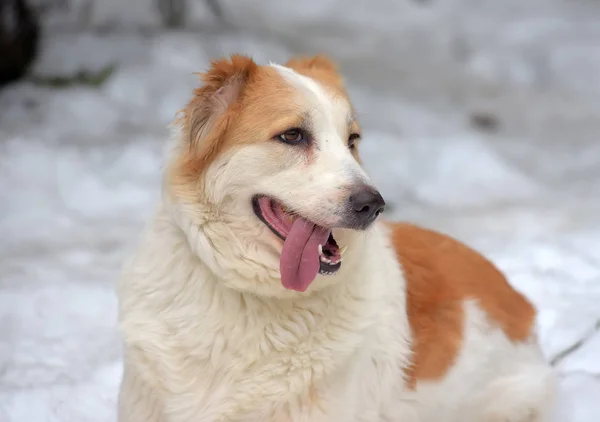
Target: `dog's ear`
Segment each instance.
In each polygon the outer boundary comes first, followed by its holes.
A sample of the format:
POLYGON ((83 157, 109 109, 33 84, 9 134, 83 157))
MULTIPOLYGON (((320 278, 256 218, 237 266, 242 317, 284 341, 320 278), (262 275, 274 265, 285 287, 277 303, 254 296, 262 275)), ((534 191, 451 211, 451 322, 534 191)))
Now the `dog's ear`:
POLYGON ((227 131, 232 113, 237 104, 245 86, 259 66, 250 58, 242 55, 233 55, 229 58, 212 61, 208 71, 199 75, 204 85, 194 91, 194 96, 183 111, 181 122, 184 135, 189 142, 190 150, 193 154, 196 166, 202 168, 216 156, 222 144, 222 139, 227 131))
POLYGON ((301 74, 308 76, 334 88, 344 90, 344 82, 342 77, 338 70, 337 64, 329 58, 323 55, 317 55, 312 57, 298 57, 290 59, 285 66, 290 68, 301 74))
POLYGON ((286 66, 297 70, 302 69, 317 69, 329 71, 337 73, 338 68, 336 64, 329 58, 323 55, 318 55, 311 57, 298 57, 290 59, 286 64, 286 66))

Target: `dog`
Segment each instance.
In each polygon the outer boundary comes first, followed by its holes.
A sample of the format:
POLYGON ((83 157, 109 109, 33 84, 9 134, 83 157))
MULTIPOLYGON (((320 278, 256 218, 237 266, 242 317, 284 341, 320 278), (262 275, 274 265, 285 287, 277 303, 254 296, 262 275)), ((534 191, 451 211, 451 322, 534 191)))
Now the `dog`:
POLYGON ((205 422, 228 421, 267 422, 383 422, 541 422, 549 419, 555 394, 555 374, 543 357, 536 340, 536 311, 524 296, 514 290, 499 271, 480 254, 446 235, 413 225, 383 221, 384 200, 363 169, 358 152, 362 132, 337 65, 325 56, 292 58, 286 65, 259 65, 247 56, 235 55, 212 62, 199 87, 173 123, 172 145, 164 167, 163 195, 135 253, 125 263, 118 285, 120 324, 124 342, 124 369, 119 398, 120 422, 205 422))

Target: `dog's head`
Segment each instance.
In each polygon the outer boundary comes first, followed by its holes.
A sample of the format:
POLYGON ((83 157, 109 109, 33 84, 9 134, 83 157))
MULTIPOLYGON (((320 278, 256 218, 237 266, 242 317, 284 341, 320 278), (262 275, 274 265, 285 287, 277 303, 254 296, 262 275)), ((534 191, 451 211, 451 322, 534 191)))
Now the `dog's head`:
POLYGON ((170 211, 186 234, 195 253, 230 287, 265 295, 282 295, 288 290, 305 291, 316 277, 336 274, 341 266, 345 245, 337 243, 335 237, 348 238, 348 232, 367 230, 384 208, 384 200, 370 182, 360 164, 357 149, 361 134, 353 108, 334 63, 323 57, 293 59, 284 66, 274 65, 260 66, 247 57, 235 55, 230 58, 213 62, 210 69, 202 75, 204 85, 198 89, 177 122, 178 131, 174 153, 168 167, 165 192, 170 211))

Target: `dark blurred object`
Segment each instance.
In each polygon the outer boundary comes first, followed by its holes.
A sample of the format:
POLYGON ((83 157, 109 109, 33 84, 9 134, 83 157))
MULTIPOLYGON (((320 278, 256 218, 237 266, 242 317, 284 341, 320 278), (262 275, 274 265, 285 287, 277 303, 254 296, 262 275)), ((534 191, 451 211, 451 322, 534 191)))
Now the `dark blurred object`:
MULTIPOLYGON (((185 20, 188 8, 187 0, 155 0, 165 26, 171 28, 182 28, 185 24, 185 20)), ((206 6, 220 24, 224 24, 225 22, 223 9, 218 0, 204 0, 206 6)))
POLYGON ((76 85, 85 85, 96 88, 102 86, 115 70, 116 65, 112 64, 98 71, 88 71, 82 70, 72 75, 50 76, 40 76, 32 75, 29 79, 34 85, 45 86, 55 88, 67 88, 76 85))
POLYGON ((162 16, 163 22, 167 27, 172 28, 177 28, 183 26, 186 13, 187 9, 187 2, 184 0, 157 0, 157 5, 159 12, 162 16))
POLYGON ((205 0, 207 6, 220 23, 225 23, 225 18, 223 9, 221 5, 218 0, 205 0))
POLYGON ((40 30, 38 17, 26 3, 25 0, 0 0, 0 86, 7 84, 24 76, 29 68, 35 57, 38 49, 40 30))
POLYGON ((477 111, 470 114, 470 122, 472 126, 480 130, 490 132, 496 132, 499 128, 500 123, 498 118, 493 114, 488 112, 482 111, 477 111))

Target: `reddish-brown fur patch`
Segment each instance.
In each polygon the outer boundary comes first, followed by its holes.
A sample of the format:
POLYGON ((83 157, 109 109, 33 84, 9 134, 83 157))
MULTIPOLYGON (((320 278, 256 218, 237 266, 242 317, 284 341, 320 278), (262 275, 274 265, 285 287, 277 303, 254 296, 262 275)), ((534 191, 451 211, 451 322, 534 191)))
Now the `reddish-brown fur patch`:
POLYGON ((299 92, 282 78, 275 69, 269 66, 259 66, 246 56, 235 55, 230 58, 213 61, 209 70, 201 76, 203 86, 195 90, 193 98, 183 110, 178 122, 182 128, 184 140, 189 140, 189 148, 183 149, 177 161, 172 167, 170 180, 173 189, 183 195, 190 187, 196 192, 197 182, 205 169, 226 149, 239 145, 270 141, 280 131, 300 125, 302 117, 302 107, 297 100, 299 92))
POLYGON ((408 371, 409 386, 414 387, 418 380, 434 380, 444 376, 455 360, 463 342, 464 319, 463 304, 467 299, 475 299, 494 324, 501 328, 509 339, 516 342, 525 340, 531 335, 535 317, 535 309, 524 296, 514 290, 495 266, 481 255, 463 244, 443 234, 406 224, 391 223, 393 245, 404 270, 407 286, 407 312, 413 335, 413 365, 408 371))
POLYGON ((319 82, 325 87, 333 91, 334 93, 348 98, 343 79, 336 64, 330 59, 322 55, 318 55, 313 57, 300 57, 294 58, 288 61, 285 66, 294 70, 298 73, 311 78, 319 82))

